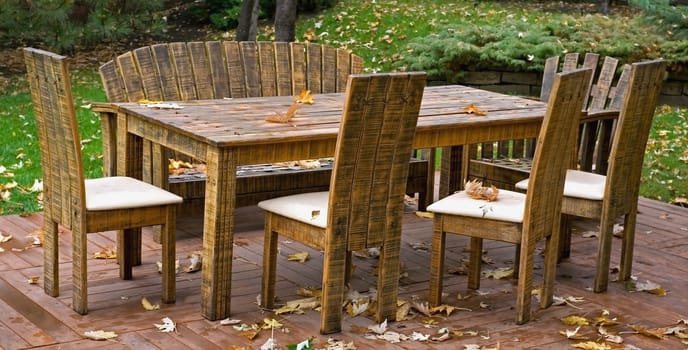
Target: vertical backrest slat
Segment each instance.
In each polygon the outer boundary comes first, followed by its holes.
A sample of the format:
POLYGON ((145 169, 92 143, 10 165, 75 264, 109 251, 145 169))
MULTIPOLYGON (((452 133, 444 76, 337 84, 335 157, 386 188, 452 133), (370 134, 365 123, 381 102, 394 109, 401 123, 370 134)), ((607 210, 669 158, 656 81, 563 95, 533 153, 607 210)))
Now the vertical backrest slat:
POLYGON ((330 189, 330 201, 328 228, 333 240, 342 241, 342 236, 349 240, 345 248, 355 250, 370 246, 379 246, 387 239, 399 239, 403 200, 408 169, 408 156, 410 152, 425 81, 425 73, 391 73, 385 74, 351 76, 349 80, 341 125, 335 155, 335 162, 330 189))
POLYGON ((189 54, 193 79, 193 83, 195 87, 196 95, 195 99, 211 99, 215 98, 211 69, 210 68, 210 58, 206 49, 205 43, 201 42, 187 42, 187 49, 189 54))
MULTIPOLYGON (((593 73, 592 72, 593 79, 590 80, 590 84, 587 88, 588 94, 587 93, 584 102, 584 109, 587 109, 588 103, 589 98, 592 93, 592 89, 593 81, 595 78, 600 56, 599 54, 589 52, 585 54, 583 63, 582 68, 587 68, 591 69, 593 73)), ((612 76, 613 78, 613 73, 612 76)))
POLYGON ((578 53, 569 53, 565 54, 563 63, 562 68, 562 72, 565 72, 573 70, 578 69, 579 55, 578 53))
POLYGON ((229 98, 232 96, 229 88, 229 77, 227 71, 227 66, 225 62, 224 50, 220 41, 210 41, 205 43, 206 52, 207 52, 210 74, 212 78, 212 86, 214 98, 229 98))
POLYGON ((609 95, 613 82, 616 70, 619 60, 612 57, 606 56, 598 78, 591 90, 591 95, 592 99, 587 109, 591 111, 597 110, 601 110, 606 108, 609 95))
POLYGON ((160 79, 159 80, 160 75, 157 70, 154 58, 150 49, 150 47, 143 47, 132 51, 138 72, 137 73, 140 78, 141 83, 144 93, 146 99, 151 100, 164 100, 160 79))
POLYGON ((193 68, 190 56, 186 43, 180 42, 169 43, 170 53, 178 81, 178 85, 180 96, 182 100, 193 100, 198 99, 193 71, 193 68))
POLYGON ((286 96, 298 94, 301 90, 293 90, 292 85, 293 76, 292 72, 291 61, 292 57, 291 50, 291 46, 286 42, 274 42, 275 65, 276 91, 277 96, 286 96))
POLYGON ((543 102, 547 102, 549 98, 554 80, 556 74, 558 69, 559 63, 559 56, 554 56, 547 59, 545 63, 543 74, 541 90, 540 99, 543 102))
POLYGON ((131 101, 137 101, 146 98, 145 92, 143 88, 143 84, 132 52, 128 52, 117 57, 116 60, 118 68, 122 75, 122 79, 126 93, 127 98, 131 101))
POLYGON ((271 42, 257 42, 260 72, 260 82, 262 87, 261 96, 276 96, 278 91, 277 84, 276 59, 275 54, 275 45, 271 42))
POLYGON ((330 46, 322 46, 322 59, 321 64, 322 78, 321 93, 331 93, 337 91, 336 87, 337 79, 337 64, 336 66, 337 54, 336 49, 330 46))
POLYGON ((290 43, 291 49, 292 87, 293 85, 293 91, 297 93, 303 90, 308 90, 307 73, 307 49, 306 44, 294 42, 290 43))
POLYGON ((345 89, 349 74, 352 70, 351 54, 345 50, 341 49, 337 49, 336 52, 335 84, 333 92, 346 90, 345 89))
POLYGON ((226 59, 228 77, 230 89, 230 97, 235 98, 243 98, 248 97, 248 93, 247 76, 242 58, 241 49, 238 42, 232 41, 223 42, 223 46, 226 59))
POLYGON ((247 97, 260 97, 263 90, 261 87, 261 80, 260 64, 257 52, 258 51, 256 42, 251 42, 248 41, 239 43, 240 49, 240 55, 244 69, 247 97))
POLYGON ((108 101, 128 101, 125 88, 122 81, 120 72, 119 72, 115 61, 111 60, 99 67, 99 72, 108 101))
POLYGON ((306 46, 307 52, 307 72, 306 72, 308 88, 311 92, 315 94, 323 92, 322 86, 322 82, 324 78, 322 74, 322 62, 323 58, 321 46, 317 44, 309 44, 306 46))
POLYGON ((151 46, 151 50, 157 66, 158 78, 161 82, 162 96, 162 100, 169 101, 182 100, 182 94, 180 90, 178 73, 177 73, 171 52, 169 44, 156 44, 151 46))

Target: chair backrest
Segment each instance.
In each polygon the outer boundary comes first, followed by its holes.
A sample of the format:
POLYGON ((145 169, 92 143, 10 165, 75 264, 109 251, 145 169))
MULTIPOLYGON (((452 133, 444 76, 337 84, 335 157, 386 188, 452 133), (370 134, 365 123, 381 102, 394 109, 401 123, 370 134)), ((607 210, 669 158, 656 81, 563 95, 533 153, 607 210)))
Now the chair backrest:
POLYGON ((421 72, 360 75, 351 75, 346 89, 347 93, 335 153, 335 161, 330 187, 328 227, 329 242, 334 242, 330 249, 358 250, 370 246, 381 246, 383 242, 400 238, 404 198, 410 153, 424 88, 426 83, 426 74, 421 72))
POLYGON ((112 102, 136 102, 141 100, 164 101, 296 95, 304 88, 316 93, 344 92, 349 74, 363 73, 363 59, 345 50, 312 43, 236 41, 210 41, 205 42, 175 42, 142 47, 125 53, 102 65, 99 69, 108 100, 112 102))
POLYGON ((34 48, 25 48, 24 53, 39 141, 43 176, 44 209, 47 217, 71 229, 73 222, 82 218, 85 210, 85 191, 80 140, 73 101, 67 61, 66 57, 34 48))
POLYGON ((662 59, 635 63, 631 65, 628 84, 623 101, 611 148, 610 159, 604 198, 607 205, 629 208, 637 203, 639 186, 646 147, 658 97, 666 69, 666 62, 662 59))
POLYGON ((567 157, 562 157, 562 150, 573 149, 575 144, 578 121, 587 92, 587 87, 592 76, 591 69, 583 68, 557 74, 552 87, 552 91, 543 122, 538 138, 527 192, 524 222, 524 239, 535 239, 526 243, 535 244, 536 240, 551 232, 553 223, 557 223, 560 212, 566 171, 570 161, 567 157))

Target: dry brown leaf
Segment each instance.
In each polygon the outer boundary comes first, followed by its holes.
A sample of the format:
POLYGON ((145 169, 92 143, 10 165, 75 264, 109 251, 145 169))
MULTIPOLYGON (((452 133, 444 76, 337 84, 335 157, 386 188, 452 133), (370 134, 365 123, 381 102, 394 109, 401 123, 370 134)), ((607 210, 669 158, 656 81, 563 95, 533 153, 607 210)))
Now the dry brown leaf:
POLYGON ((4 233, 0 232, 0 243, 2 243, 10 241, 10 240, 14 237, 10 234, 5 235, 4 233))
POLYGON ((666 296, 666 290, 663 288, 658 284, 648 280, 645 282, 639 282, 635 283, 635 289, 638 291, 644 291, 653 294, 661 296, 666 296))
POLYGON ((300 105, 298 104, 292 104, 289 108, 286 113, 277 112, 273 115, 272 116, 268 116, 265 120, 269 122, 280 123, 287 123, 295 116, 297 111, 300 107, 300 105))
POLYGON ((469 114, 472 114, 478 116, 486 116, 487 114, 487 112, 477 107, 474 103, 470 103, 469 105, 464 108, 464 111, 469 114))
POLYGON ((577 328, 573 330, 569 330, 559 331, 560 334, 564 336, 568 339, 577 340, 587 340, 588 338, 583 335, 580 334, 579 331, 581 327, 582 326, 578 326, 577 328))
POLYGON ((40 278, 39 276, 30 276, 28 279, 28 283, 31 284, 38 284, 38 282, 40 278))
POLYGON ((314 100, 314 96, 311 94, 311 90, 309 90, 303 89, 298 96, 296 96, 295 95, 294 102, 299 103, 309 104, 313 104, 314 100))
POLYGON ((643 335, 660 339, 664 339, 665 338, 664 333, 666 332, 666 328, 657 328, 649 329, 645 326, 639 325, 629 325, 631 329, 632 329, 636 332, 643 335))
POLYGON ((107 247, 102 250, 102 251, 94 253, 94 258, 97 259, 116 259, 117 255, 115 249, 112 247, 107 247))
POLYGON ((417 211, 416 210, 415 215, 421 218, 428 218, 432 219, 434 217, 432 212, 417 211))
POLYGON ((484 274, 486 278, 500 279, 507 278, 513 276, 514 270, 512 267, 502 267, 493 270, 485 271, 484 274))
POLYGON ((494 201, 498 199, 499 190, 495 186, 491 185, 490 187, 483 187, 482 182, 475 179, 465 182, 465 191, 470 198, 481 200, 494 201))

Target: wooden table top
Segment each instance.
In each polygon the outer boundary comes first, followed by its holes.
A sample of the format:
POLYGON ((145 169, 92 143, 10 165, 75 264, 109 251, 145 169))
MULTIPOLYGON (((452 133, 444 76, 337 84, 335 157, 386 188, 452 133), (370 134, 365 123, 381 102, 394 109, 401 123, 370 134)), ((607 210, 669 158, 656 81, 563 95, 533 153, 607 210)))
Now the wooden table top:
MULTIPOLYGON (((344 100, 344 93, 314 95, 314 104, 301 104, 295 116, 287 123, 267 122, 266 118, 281 113, 285 113, 294 102, 293 96, 171 102, 182 108, 158 108, 140 103, 109 103, 95 104, 94 110, 125 112, 153 125, 160 126, 204 143, 218 147, 229 147, 251 144, 292 142, 322 139, 336 139, 344 100)), ((540 123, 547 105, 539 101, 457 85, 426 87, 424 91, 414 148, 445 146, 464 143, 450 140, 440 141, 435 134, 432 140, 421 136, 447 128, 469 129, 473 127, 506 124, 540 123), (473 103, 482 111, 486 112, 485 116, 473 115, 464 109, 473 103)), ((497 134, 493 137, 484 134, 475 136, 478 142, 501 138, 497 134)))

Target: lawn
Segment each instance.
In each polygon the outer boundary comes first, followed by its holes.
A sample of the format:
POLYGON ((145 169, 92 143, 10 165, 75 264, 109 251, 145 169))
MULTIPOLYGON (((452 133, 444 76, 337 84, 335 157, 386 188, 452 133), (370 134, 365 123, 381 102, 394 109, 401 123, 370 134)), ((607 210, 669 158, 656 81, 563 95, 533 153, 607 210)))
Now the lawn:
MULTIPOLYGON (((395 69, 395 63, 403 59, 412 40, 424 37, 447 25, 458 22, 489 26, 516 18, 523 23, 540 21, 544 18, 562 15, 559 8, 522 7, 518 2, 460 1, 450 2, 438 1, 380 0, 367 2, 365 7, 355 0, 342 0, 338 5, 317 15, 301 17, 297 27, 297 40, 307 40, 350 49, 365 59, 367 72, 389 71, 395 69)), ((10 77, 11 82, 0 87, 0 130, 2 140, 0 156, 0 215, 19 214, 41 210, 40 201, 40 159, 28 89, 25 80, 20 75, 10 77)), ((688 191, 688 110, 659 105, 648 145, 640 194, 644 196, 672 203, 687 205, 688 191)), ((95 66, 74 68, 72 78, 87 177, 102 176, 102 142, 99 117, 89 109, 90 101, 106 101, 95 66)), ((585 3, 575 2, 576 12, 580 18, 594 16, 585 3)), ((601 20, 626 21, 630 13, 626 10, 601 20)), ((212 33, 207 37, 198 39, 227 39, 226 33, 212 33)), ((270 39, 272 29, 263 26, 260 39, 270 39)), ((542 2, 556 7, 559 2, 542 2)))

